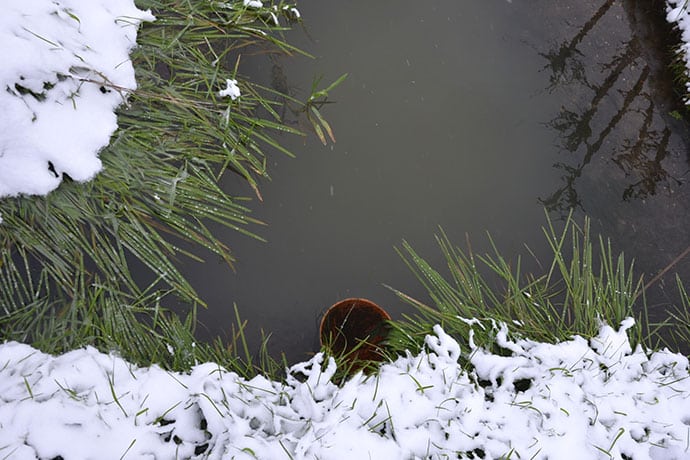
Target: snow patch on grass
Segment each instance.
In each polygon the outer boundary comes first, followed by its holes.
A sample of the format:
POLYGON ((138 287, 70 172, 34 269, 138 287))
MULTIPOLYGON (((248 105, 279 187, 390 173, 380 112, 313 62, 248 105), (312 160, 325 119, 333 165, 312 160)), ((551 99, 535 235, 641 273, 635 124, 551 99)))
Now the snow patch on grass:
POLYGON ((125 453, 132 458, 312 458, 473 458, 613 458, 660 459, 689 458, 690 388, 687 357, 664 350, 655 352, 631 348, 625 331, 632 323, 626 321, 618 331, 603 324, 598 335, 589 341, 579 336, 557 345, 510 338, 505 326, 497 327, 497 338, 506 353, 495 354, 478 347, 461 351, 458 343, 437 326, 422 352, 382 365, 377 375, 358 374, 339 386, 333 382, 337 364, 322 354, 290 368, 284 384, 260 375, 248 381, 214 363, 199 364, 186 374, 163 371, 160 367, 138 368, 117 357, 88 348, 53 357, 14 341, 0 346, 0 455, 15 458, 119 458, 125 453))
POLYGON ((77 181, 88 181, 102 168, 97 153, 106 145, 117 126, 114 110, 125 101, 127 93, 136 88, 134 72, 128 53, 135 46, 138 24, 155 19, 150 13, 137 9, 132 0, 8 0, 3 3, 3 13, 0 18, 0 107, 0 197, 22 194, 47 194, 58 186, 65 174, 77 181))
POLYGON ((237 84, 237 80, 233 79, 226 79, 226 88, 220 91, 219 92, 219 96, 224 97, 229 97, 233 100, 235 100, 241 96, 240 90, 237 84))

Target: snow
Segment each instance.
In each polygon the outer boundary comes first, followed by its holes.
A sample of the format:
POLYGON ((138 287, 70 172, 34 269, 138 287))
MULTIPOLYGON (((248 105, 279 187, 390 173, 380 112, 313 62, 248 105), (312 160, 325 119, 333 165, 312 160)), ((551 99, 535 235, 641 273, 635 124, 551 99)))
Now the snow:
POLYGON ((264 6, 263 5, 262 1, 258 0, 243 0, 243 5, 247 7, 254 8, 261 8, 264 6))
POLYGON ((464 350, 437 325, 422 351, 382 365, 377 375, 356 374, 340 386, 333 382, 337 364, 320 353, 290 368, 283 384, 260 375, 248 381, 214 363, 201 363, 187 373, 168 372, 156 366, 141 369, 116 356, 85 348, 54 357, 14 341, 0 345, 0 457, 23 459, 62 457, 67 459, 108 458, 256 458, 335 459, 488 458, 583 459, 609 458, 666 459, 690 458, 690 383, 687 357, 664 350, 655 352, 632 348, 625 332, 633 323, 626 320, 618 330, 602 324, 599 334, 589 341, 579 336, 555 345, 510 337, 504 324, 494 328, 504 352, 495 354, 479 346, 464 350), (461 355, 471 363, 460 365, 461 355))
POLYGON ((239 87, 237 85, 237 80, 233 79, 226 79, 226 88, 220 91, 219 92, 219 96, 224 97, 229 97, 233 100, 237 99, 241 95, 239 87))
POLYGON ((22 194, 47 194, 58 186, 65 174, 77 181, 89 181, 102 167, 97 154, 106 145, 117 126, 114 110, 125 101, 127 93, 137 87, 128 53, 135 46, 138 24, 155 19, 152 15, 136 8, 132 0, 5 0, 0 20, 0 107, 0 197, 22 194))

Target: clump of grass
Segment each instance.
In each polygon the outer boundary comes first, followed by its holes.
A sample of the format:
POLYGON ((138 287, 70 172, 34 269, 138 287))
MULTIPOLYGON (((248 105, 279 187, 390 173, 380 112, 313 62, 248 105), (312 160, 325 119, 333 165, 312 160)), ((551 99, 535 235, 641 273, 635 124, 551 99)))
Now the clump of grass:
MULTIPOLYGON (((355 342, 347 347, 342 347, 342 343, 338 343, 338 335, 343 332, 337 330, 334 334, 330 334, 322 340, 321 350, 328 356, 335 360, 337 367, 332 379, 336 383, 341 384, 358 372, 363 372, 366 374, 375 374, 382 362, 386 360, 389 350, 386 350, 384 341, 381 341, 379 337, 372 341, 373 337, 367 336, 360 338, 349 338, 355 342)), ((387 336, 388 328, 388 322, 381 327, 385 327, 387 336)))
POLYGON ((668 337, 667 343, 670 347, 681 350, 686 354, 690 354, 690 297, 683 283, 678 276, 676 278, 677 288, 680 295, 680 305, 676 306, 670 313, 670 322, 673 326, 666 329, 668 337))
POLYGON ((235 313, 236 325, 227 344, 218 339, 210 343, 198 342, 195 337, 196 309, 192 309, 185 315, 174 314, 164 307, 165 301, 176 294, 173 290, 163 291, 152 285, 146 289, 135 292, 118 291, 103 283, 86 283, 87 272, 81 272, 76 282, 78 291, 71 300, 54 292, 55 287, 43 282, 48 277, 43 272, 35 287, 41 295, 30 302, 31 294, 23 277, 3 270, 0 274, 10 276, 0 281, 3 286, 15 284, 14 298, 4 305, 5 314, 0 320, 3 334, 10 339, 15 334, 30 338, 32 345, 44 351, 59 353, 86 345, 92 345, 101 350, 117 352, 131 362, 142 365, 158 364, 167 369, 185 371, 200 362, 216 362, 243 376, 254 376, 259 372, 278 376, 286 366, 285 358, 277 360, 269 355, 265 336, 258 351, 249 350, 245 333, 246 322, 240 320, 237 309, 235 313))
MULTIPOLYGON (((672 111, 671 115, 681 120, 684 114, 687 118, 690 102, 690 71, 688 68, 688 62, 690 62, 690 58, 684 50, 683 46, 682 34, 677 24, 674 23, 668 27, 671 38, 669 41, 674 44, 669 51, 669 62, 668 66, 674 81, 676 87, 676 91, 684 103, 685 110, 681 113, 677 110, 672 111)), ((682 10, 685 12, 688 8, 688 2, 682 2, 682 10)), ((668 1, 664 0, 665 7, 668 1)), ((675 18, 669 18, 668 19, 675 20, 675 18)))
POLYGON ((436 238, 446 261, 448 276, 430 266, 406 241, 399 253, 426 289, 431 300, 430 306, 395 289, 402 299, 415 307, 417 313, 393 323, 388 345, 393 354, 422 347, 424 336, 432 333, 433 324, 439 324, 466 348, 471 334, 476 345, 486 347, 496 353, 503 352, 495 343, 498 323, 506 323, 510 334, 543 342, 556 343, 577 335, 589 338, 597 334, 603 321, 615 326, 626 318, 633 317, 638 321, 629 332, 633 345, 640 343, 650 347, 652 340, 659 340, 658 326, 649 324, 644 304, 642 279, 634 276, 632 263, 626 264, 623 254, 615 256, 608 241, 600 237, 594 241, 587 218, 581 227, 569 216, 562 232, 549 223, 544 232, 553 254, 553 259, 542 275, 522 274, 519 260, 513 265, 496 250, 490 255, 479 255, 455 248, 443 233, 436 238), (642 305, 637 307, 638 300, 642 300, 642 305))
MULTIPOLYGON (((0 340, 18 340, 38 345, 46 352, 57 353, 91 343, 102 349, 118 349, 125 358, 142 365, 158 362, 179 369, 199 359, 217 358, 224 362, 237 353, 218 344, 192 347, 196 308, 205 304, 177 268, 178 257, 201 258, 188 247, 204 248, 233 265, 232 250, 211 231, 212 225, 225 226, 253 239, 261 222, 251 217, 246 198, 231 196, 220 186, 223 180, 247 181, 260 199, 259 179, 267 176, 267 156, 276 153, 290 154, 276 138, 279 133, 305 135, 282 122, 272 97, 276 92, 256 84, 241 74, 241 57, 245 52, 298 53, 279 36, 295 18, 291 4, 280 2, 257 9, 248 8, 241 2, 164 2, 157 0, 138 0, 138 7, 152 10, 157 20, 142 26, 132 58, 139 86, 118 114, 119 127, 109 147, 99 153, 105 168, 93 181, 82 185, 66 179, 59 189, 45 197, 23 196, 0 201, 0 340), (242 95, 235 100, 218 96, 228 79, 237 79, 242 95), (186 304, 188 312, 182 319, 168 312, 165 304, 186 304), (146 275, 133 276, 134 265, 145 267, 146 275), (164 344, 170 344, 176 353, 171 356, 164 344)), ((328 88, 304 102, 292 100, 322 128, 331 131, 318 109, 327 97, 328 88)))

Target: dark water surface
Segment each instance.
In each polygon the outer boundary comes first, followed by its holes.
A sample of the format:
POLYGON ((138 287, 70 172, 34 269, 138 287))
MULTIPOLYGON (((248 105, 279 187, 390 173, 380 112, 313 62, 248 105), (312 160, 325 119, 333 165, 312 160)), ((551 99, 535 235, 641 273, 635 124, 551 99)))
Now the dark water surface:
MULTIPOLYGON (((281 138, 298 158, 273 155, 269 171, 273 179, 260 185, 264 202, 253 202, 254 216, 269 224, 257 230, 269 243, 256 242, 231 232, 226 239, 238 260, 235 274, 216 259, 186 267, 193 283, 210 307, 200 314, 202 335, 227 337, 232 323, 232 303, 236 303, 255 340, 260 328, 272 332, 271 351, 285 351, 291 360, 304 358, 318 347, 317 326, 323 310, 345 296, 367 297, 387 308, 394 317, 406 309, 383 283, 424 299, 424 293, 393 249, 405 239, 439 268, 443 264, 433 238, 440 225, 459 246, 468 234, 477 253, 489 249, 484 234, 489 231, 501 252, 509 259, 527 255, 523 242, 548 261, 542 230, 545 206, 555 219, 572 209, 592 217, 595 229, 613 238, 617 249, 637 258, 638 273, 657 274, 689 245, 688 127, 669 114, 677 107, 661 59, 667 45, 654 38, 664 34, 649 12, 651 2, 519 0, 511 2, 486 0, 341 2, 333 0, 303 0, 298 5, 305 22, 286 38, 317 58, 243 57, 244 74, 305 98, 315 75, 330 83, 346 71, 350 76, 332 95, 337 102, 322 109, 335 131, 337 143, 324 147, 315 136, 281 138)), ((668 276, 649 290, 655 302, 664 303, 671 295, 668 276)), ((673 268, 690 280, 690 257, 673 268)), ((306 122, 286 106, 285 118, 299 127, 306 122)), ((236 194, 251 195, 239 182, 227 184, 236 194)))

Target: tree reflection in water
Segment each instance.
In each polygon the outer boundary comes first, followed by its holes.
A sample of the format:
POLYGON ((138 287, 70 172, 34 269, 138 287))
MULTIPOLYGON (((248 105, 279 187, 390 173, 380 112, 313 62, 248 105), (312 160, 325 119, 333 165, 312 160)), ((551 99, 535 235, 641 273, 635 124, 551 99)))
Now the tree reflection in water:
MULTIPOLYGON (((584 175, 610 188, 615 188, 620 200, 643 199, 662 190, 669 191, 680 185, 676 163, 666 161, 672 153, 669 143, 672 133, 667 123, 668 114, 657 106, 656 87, 656 70, 646 61, 645 46, 634 30, 617 43, 609 43, 610 26, 621 13, 621 3, 614 0, 607 0, 597 8, 572 37, 557 44, 547 52, 538 53, 548 62, 543 69, 550 72, 548 92, 562 91, 568 95, 558 114, 546 124, 558 133, 560 148, 565 155, 553 166, 562 172, 562 186, 550 195, 539 200, 548 210, 562 215, 574 208, 588 211, 582 201, 582 187, 578 186, 584 175)), ((634 10, 636 6, 632 0, 623 5, 626 12, 634 10)))
POLYGON ((666 54, 672 49, 671 35, 663 17, 664 0, 585 0, 581 2, 557 3, 554 14, 547 18, 552 24, 549 35, 560 37, 546 50, 537 51, 545 61, 546 91, 558 101, 560 107, 545 125, 553 129, 559 151, 554 167, 560 172, 560 182, 555 191, 539 200, 554 217, 566 216, 574 208, 576 217, 586 214, 593 218, 593 230, 611 238, 614 252, 625 252, 628 260, 635 258, 635 276, 644 276, 646 305, 652 322, 668 320, 668 310, 682 304, 676 284, 676 273, 684 283, 690 282, 690 187, 689 181, 690 129, 686 119, 677 119, 670 114, 682 108, 682 98, 674 92, 666 54))

